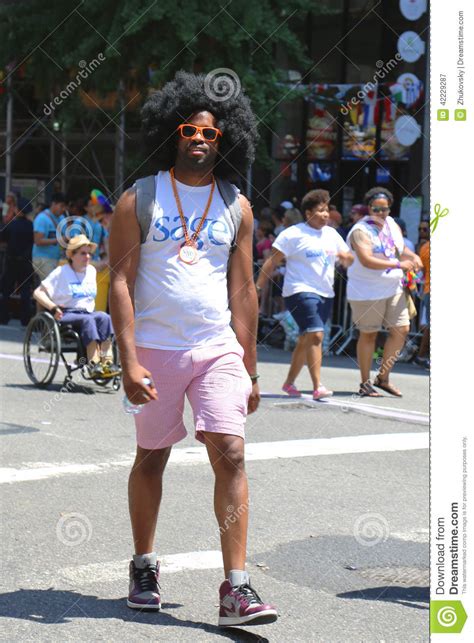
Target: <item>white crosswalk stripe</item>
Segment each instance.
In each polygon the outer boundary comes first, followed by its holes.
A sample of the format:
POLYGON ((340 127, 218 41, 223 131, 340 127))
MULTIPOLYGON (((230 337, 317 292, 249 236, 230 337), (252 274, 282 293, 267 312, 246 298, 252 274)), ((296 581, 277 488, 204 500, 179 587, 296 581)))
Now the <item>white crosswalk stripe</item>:
MULTIPOLYGON (((423 449, 429 448, 429 432, 406 433, 400 433, 348 436, 331 438, 309 439, 251 443, 246 444, 246 461, 254 461, 358 453, 400 451, 423 449)), ((26 468, 0 468, 0 483, 24 482, 74 474, 99 473, 131 466, 134 456, 130 455, 119 460, 97 463, 56 463, 36 465, 32 462, 26 468)), ((172 450, 169 462, 172 465, 196 465, 209 462, 205 447, 189 447, 172 450)))

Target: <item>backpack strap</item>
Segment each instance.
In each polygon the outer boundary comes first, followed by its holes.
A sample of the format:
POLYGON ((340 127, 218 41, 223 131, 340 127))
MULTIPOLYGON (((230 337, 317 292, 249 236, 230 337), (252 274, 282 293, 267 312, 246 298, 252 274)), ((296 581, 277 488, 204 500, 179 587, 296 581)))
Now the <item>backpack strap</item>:
POLYGON ((226 206, 229 210, 234 227, 234 235, 231 244, 230 253, 234 252, 236 245, 236 241, 242 218, 242 211, 238 196, 238 189, 231 183, 227 180, 215 176, 217 186, 226 206))
POLYGON ((155 197, 155 175, 151 175, 137 180, 134 185, 136 196, 136 214, 138 222, 140 226, 141 234, 141 244, 145 242, 150 227, 153 214, 155 197))

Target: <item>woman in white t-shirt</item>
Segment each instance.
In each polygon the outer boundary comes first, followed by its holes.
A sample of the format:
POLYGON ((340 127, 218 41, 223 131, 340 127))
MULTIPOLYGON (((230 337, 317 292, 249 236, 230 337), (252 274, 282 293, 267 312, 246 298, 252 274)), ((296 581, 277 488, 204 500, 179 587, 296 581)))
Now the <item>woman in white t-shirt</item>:
POLYGON ((374 381, 375 386, 397 397, 402 397, 401 392, 389 382, 390 373, 405 342, 409 329, 409 317, 406 299, 401 282, 404 271, 419 270, 423 267, 420 258, 407 247, 400 228, 389 214, 393 201, 393 196, 385 187, 375 187, 367 192, 364 198, 370 213, 354 225, 348 234, 347 241, 354 251, 356 256, 353 264, 348 271, 347 295, 352 311, 352 318, 359 331, 359 337, 357 345, 357 356, 361 377, 359 396, 381 397, 371 384, 370 373, 377 335, 379 330, 384 326, 388 331, 388 336, 385 343, 383 357, 379 372, 374 381))
POLYGON ((95 311, 95 298, 97 293, 96 270, 89 262, 98 245, 90 241, 84 234, 73 237, 69 242, 66 251, 68 263, 54 269, 34 292, 35 299, 51 313, 57 321, 74 324, 77 328, 87 352, 89 372, 92 378, 103 378, 112 377, 120 373, 120 368, 113 363, 113 358, 111 336, 113 332, 110 316, 106 312, 95 311))
POLYGON ((273 244, 271 255, 263 265, 256 284, 259 293, 278 265, 286 259, 286 269, 282 292, 287 310, 291 313, 300 328, 300 338, 292 357, 292 363, 283 390, 292 396, 301 396, 300 391, 295 387, 294 382, 306 359, 313 385, 313 396, 315 400, 332 395, 332 392, 322 385, 320 377, 322 356, 322 344, 325 324, 331 316, 334 293, 334 277, 336 261, 347 267, 352 263, 353 257, 348 247, 336 230, 328 225, 330 194, 325 190, 312 190, 303 198, 301 208, 307 221, 292 226, 281 232, 273 244))

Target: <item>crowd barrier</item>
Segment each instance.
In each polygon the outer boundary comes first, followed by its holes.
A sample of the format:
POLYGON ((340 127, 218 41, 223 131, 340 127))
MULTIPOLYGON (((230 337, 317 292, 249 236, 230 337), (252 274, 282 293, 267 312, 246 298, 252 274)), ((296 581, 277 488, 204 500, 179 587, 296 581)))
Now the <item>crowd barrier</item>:
MULTIPOLYGON (((342 355, 346 354, 352 342, 356 342, 358 338, 358 332, 352 321, 351 308, 346 296, 347 284, 347 277, 345 272, 336 271, 334 287, 335 294, 333 308, 333 312, 329 331, 326 335, 323 347, 326 354, 342 355)), ((260 299, 260 317, 269 318, 285 309, 281 297, 281 283, 283 278, 281 275, 268 281, 260 299)), ((413 341, 420 337, 422 333, 420 326, 420 307, 421 299, 415 296, 415 304, 417 308, 418 314, 410 323, 410 331, 407 337, 413 341)), ((255 272, 257 275, 260 266, 255 264, 255 272)), ((386 331, 381 331, 381 335, 387 335, 386 331)))

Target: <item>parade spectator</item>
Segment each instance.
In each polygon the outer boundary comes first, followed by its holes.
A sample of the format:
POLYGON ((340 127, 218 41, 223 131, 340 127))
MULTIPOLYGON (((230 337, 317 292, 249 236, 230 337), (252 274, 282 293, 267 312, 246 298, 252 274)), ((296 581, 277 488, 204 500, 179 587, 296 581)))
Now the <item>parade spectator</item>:
POLYGON ((422 307, 420 325, 423 329, 423 332, 418 354, 414 361, 417 365, 430 369, 430 363, 429 355, 430 351, 430 242, 429 240, 421 247, 420 254, 420 258, 423 265, 424 277, 425 281, 423 290, 422 307))
POLYGON ((407 237, 407 229, 405 221, 402 218, 398 217, 394 217, 393 219, 399 226, 402 232, 402 233, 404 240, 405 245, 408 249, 414 253, 415 253, 415 246, 413 242, 407 237))
POLYGON ((52 195, 50 207, 45 209, 37 215, 33 223, 34 233, 34 243, 32 253, 32 260, 33 268, 40 281, 46 278, 57 266, 61 255, 61 248, 57 236, 57 230, 58 226, 63 219, 63 215, 66 210, 66 201, 65 196, 61 193, 56 193, 52 195))
POLYGON ((254 218, 259 222, 265 221, 268 222, 272 222, 273 220, 273 216, 275 212, 275 209, 269 206, 265 206, 260 210, 259 214, 254 218))
POLYGON ((299 209, 293 207, 293 208, 286 210, 284 214, 283 221, 284 228, 287 228, 293 225, 303 222, 304 220, 299 209))
POLYGON ((31 258, 33 242, 33 224, 22 210, 18 210, 14 217, 9 223, 2 226, 1 238, 6 244, 6 256, 5 269, 2 280, 0 307, 0 324, 8 324, 10 319, 9 306, 10 298, 16 289, 20 296, 20 321, 23 326, 27 325, 31 316, 31 293, 32 269, 31 258))
POLYGON ((340 235, 344 240, 347 234, 345 229, 342 224, 343 224, 343 218, 341 214, 337 209, 336 206, 329 206, 329 216, 328 225, 335 229, 340 235))
POLYGON ((373 387, 370 378, 370 371, 378 332, 384 326, 389 333, 385 343, 382 361, 379 371, 373 385, 399 398, 403 394, 389 382, 390 373, 405 342, 409 329, 409 316, 406 297, 401 284, 403 271, 418 270, 422 268, 421 259, 406 247, 400 228, 389 215, 393 200, 392 194, 385 187, 375 187, 367 192, 365 199, 369 209, 369 216, 365 217, 353 226, 348 236, 348 242, 356 254, 355 261, 348 270, 348 280, 347 295, 352 311, 352 318, 359 331, 359 337, 357 345, 357 356, 361 377, 359 392, 360 396, 381 397, 373 387))
MULTIPOLYGON (((17 196, 14 192, 9 192, 6 196, 4 203, 2 204, 1 221, 2 226, 8 225, 19 212, 17 196)), ((6 242, 0 239, 0 279, 4 273, 7 247, 6 249, 6 242)))
POLYGON ((66 250, 67 264, 57 267, 45 278, 34 292, 34 296, 38 303, 51 312, 57 321, 72 323, 79 328, 79 333, 86 350, 90 377, 94 379, 114 377, 120 373, 120 368, 113 361, 113 357, 111 336, 113 331, 110 317, 106 312, 95 311, 96 281, 96 269, 90 264, 90 259, 96 249, 96 244, 92 242, 84 235, 78 235, 69 241, 66 250))
POLYGON ((421 220, 418 228, 419 236, 418 243, 416 249, 417 253, 420 254, 421 249, 425 243, 429 242, 430 234, 430 228, 429 221, 421 220))
POLYGON ((261 221, 256 231, 256 241, 257 261, 261 261, 265 260, 269 253, 271 249, 274 238, 273 230, 273 226, 271 222, 265 221, 261 221))
POLYGON ((106 256, 107 252, 106 247, 106 241, 108 234, 100 220, 106 210, 111 210, 110 205, 105 206, 103 203, 97 203, 91 198, 89 198, 83 212, 74 220, 71 234, 71 238, 79 234, 86 234, 97 247, 92 258, 94 265, 99 272, 107 266, 106 256))
POLYGON ((351 209, 349 216, 348 224, 346 227, 347 233, 349 232, 353 225, 359 221, 364 217, 368 215, 368 207, 363 204, 354 204, 351 209))
POLYGON ((292 200, 285 200, 280 203, 279 207, 283 212, 289 209, 291 209, 295 207, 295 205, 292 200))
POLYGON ((13 192, 9 192, 6 196, 2 211, 2 222, 4 226, 14 219, 20 211, 18 205, 18 200, 17 195, 13 192))
POLYGON ((108 295, 110 284, 110 277, 108 263, 108 239, 109 233, 102 224, 101 221, 106 212, 113 212, 107 197, 98 189, 92 190, 85 206, 83 214, 74 220, 71 235, 73 238, 78 233, 84 234, 93 241, 96 246, 96 250, 92 258, 92 265, 96 268, 97 274, 97 284, 96 311, 107 311, 108 305, 108 295))
POLYGON ((327 225, 329 218, 329 193, 325 190, 313 190, 306 194, 301 205, 306 221, 290 227, 280 234, 273 244, 272 253, 265 262, 256 283, 257 290, 260 294, 277 266, 286 259, 286 268, 283 287, 283 295, 287 309, 297 322, 301 335, 292 357, 292 362, 283 390, 291 396, 301 396, 300 392, 295 385, 295 381, 306 360, 313 385, 313 398, 317 400, 334 394, 321 383, 322 342, 325 324, 331 315, 334 292, 333 286, 336 260, 346 266, 352 263, 353 257, 341 236, 331 227, 327 225))
POLYGON ((273 212, 272 218, 272 222, 274 227, 273 231, 273 235, 276 237, 279 233, 283 231, 285 227, 283 222, 284 216, 284 210, 282 213, 281 209, 273 212))

